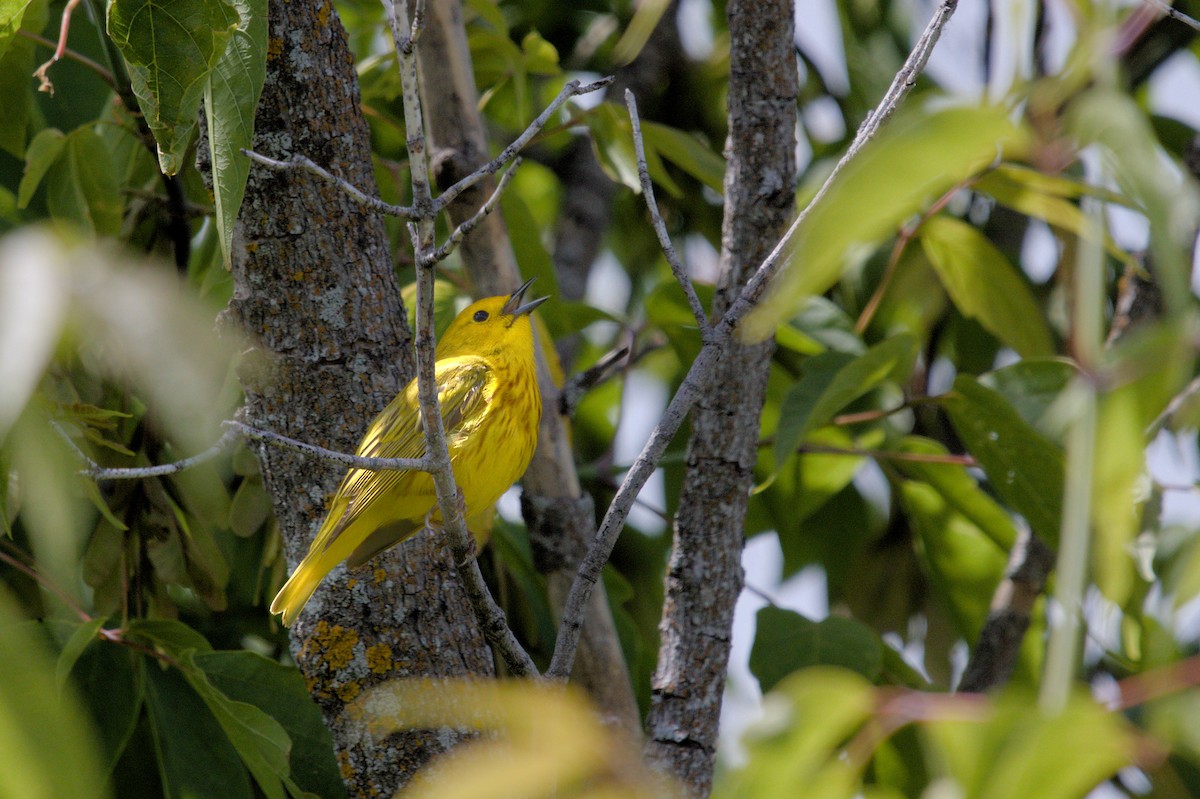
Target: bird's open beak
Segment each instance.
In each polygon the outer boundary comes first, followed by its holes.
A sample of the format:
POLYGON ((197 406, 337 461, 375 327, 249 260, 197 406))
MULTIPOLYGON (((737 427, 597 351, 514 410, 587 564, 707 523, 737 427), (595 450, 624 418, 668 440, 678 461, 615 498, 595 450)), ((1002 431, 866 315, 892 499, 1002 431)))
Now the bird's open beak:
POLYGON ((514 317, 530 313, 547 300, 548 296, 542 297, 523 304, 522 300, 526 291, 533 282, 535 278, 530 278, 511 294, 502 308, 502 313, 514 317))

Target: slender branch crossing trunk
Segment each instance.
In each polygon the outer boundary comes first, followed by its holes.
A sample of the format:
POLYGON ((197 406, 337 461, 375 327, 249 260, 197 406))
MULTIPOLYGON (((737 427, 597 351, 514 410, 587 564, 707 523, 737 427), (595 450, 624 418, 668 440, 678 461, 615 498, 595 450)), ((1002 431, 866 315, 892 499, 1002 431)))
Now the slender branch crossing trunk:
MULTIPOLYGON (((459 0, 446 0, 427 5, 424 30, 417 46, 425 114, 437 185, 447 187, 485 163, 490 156, 482 120, 477 109, 477 94, 459 0)), ((596 530, 591 501, 580 488, 565 420, 556 413, 558 390, 546 369, 544 357, 539 357, 539 381, 544 399, 537 451, 522 481, 524 509, 536 553, 542 540, 552 542, 553 555, 536 558, 546 573, 551 603, 561 609, 581 556, 596 530)), ((572 676, 609 716, 632 734, 640 734, 640 719, 616 631, 602 587, 598 587, 590 602, 578 659, 572 676)), ((464 238, 460 252, 476 291, 481 295, 506 293, 521 281, 502 217, 495 213, 464 238)), ((447 210, 452 223, 459 224, 474 214, 491 193, 493 182, 488 180, 462 194, 447 210)))
MULTIPOLYGON (((381 218, 357 205, 337 187, 298 171, 281 172, 255 168, 251 173, 240 220, 234 267, 235 293, 225 319, 244 328, 259 345, 245 357, 241 377, 246 394, 244 414, 248 423, 317 444, 351 452, 369 421, 414 373, 411 341, 381 218)), ((326 580, 292 629, 292 652, 327 720, 351 795, 391 795, 432 756, 452 746, 456 735, 424 730, 375 741, 343 710, 371 684, 405 675, 443 676, 492 673, 491 657, 464 598, 449 556, 434 536, 419 535, 353 573, 339 566, 326 580)), ((369 146, 352 59, 341 24, 330 5, 270 3, 268 73, 256 123, 255 150, 278 158, 303 153, 368 193, 375 193, 369 146)), ((261 446, 258 454, 282 534, 288 561, 293 567, 305 552, 342 470, 287 450, 261 446)))
MULTIPOLYGON (((729 341, 706 391, 693 409, 686 475, 674 524, 674 544, 668 569, 658 666, 653 683, 652 705, 648 720, 647 756, 661 769, 674 774, 695 797, 709 795, 722 697, 728 660, 733 610, 742 586, 741 557, 744 521, 757 451, 760 419, 773 343, 748 347, 729 341)), ((797 77, 793 45, 793 7, 784 0, 731 0, 728 9, 731 53, 726 176, 721 275, 712 313, 719 318, 737 296, 743 284, 781 236, 794 212, 794 147, 797 77)))

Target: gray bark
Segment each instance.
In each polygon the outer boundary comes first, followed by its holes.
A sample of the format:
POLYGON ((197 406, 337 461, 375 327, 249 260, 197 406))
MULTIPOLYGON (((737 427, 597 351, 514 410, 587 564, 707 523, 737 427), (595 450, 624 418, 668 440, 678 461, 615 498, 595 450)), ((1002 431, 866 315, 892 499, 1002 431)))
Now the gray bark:
MULTIPOLYGON (((773 343, 744 347, 733 338, 726 344, 714 374, 693 410, 685 479, 674 524, 674 543, 667 575, 660 650, 648 722, 647 756, 657 767, 676 776, 692 796, 706 796, 710 791, 723 687, 725 683, 734 606, 742 586, 741 557, 744 521, 756 458, 760 416, 773 343)), ((782 234, 794 212, 794 146, 797 76, 793 45, 792 3, 782 0, 764 3, 733 0, 728 7, 731 53, 726 174, 721 276, 712 314, 719 318, 737 297, 742 286, 782 234)))
MULTIPOLYGON (((330 448, 352 451, 369 421, 414 374, 411 340, 380 217, 356 204, 334 186, 303 173, 252 169, 240 219, 234 262, 235 291, 225 322, 242 326, 258 343, 245 357, 240 376, 246 393, 245 418, 250 424, 330 448)), ((406 675, 442 676, 492 673, 491 659, 447 554, 434 537, 424 533, 352 573, 338 566, 319 589, 291 631, 293 654, 330 726, 350 795, 391 795, 432 756, 453 745, 456 736, 421 730, 374 742, 344 711, 346 704, 372 684, 406 675)), ((270 3, 269 37, 280 48, 267 59, 267 78, 256 121, 255 150, 277 158, 302 153, 367 192, 374 193, 368 138, 351 56, 340 21, 330 7, 299 3, 270 3)), ((291 567, 300 560, 324 512, 324 498, 334 489, 343 470, 285 449, 257 448, 291 567)))
MULTIPOLYGON (((489 154, 483 123, 477 110, 477 93, 458 1, 430 3, 426 10, 426 25, 417 47, 420 66, 424 111, 438 187, 446 188, 487 162, 489 154)), ((537 451, 522 481, 526 509, 531 539, 572 542, 563 551, 577 554, 583 552, 596 531, 590 501, 581 492, 565 421, 556 413, 558 392, 542 363, 538 373, 544 402, 537 451)), ((627 670, 605 594, 601 588, 591 598, 579 657, 571 678, 586 690, 609 717, 632 734, 640 734, 640 721, 627 670)), ((482 296, 506 293, 521 281, 501 214, 494 214, 464 238, 461 254, 476 292, 482 296)), ((551 606, 560 608, 570 587, 578 557, 567 557, 546 573, 551 606)), ((463 194, 447 208, 451 220, 456 225, 471 217, 491 193, 492 181, 485 181, 463 194)))

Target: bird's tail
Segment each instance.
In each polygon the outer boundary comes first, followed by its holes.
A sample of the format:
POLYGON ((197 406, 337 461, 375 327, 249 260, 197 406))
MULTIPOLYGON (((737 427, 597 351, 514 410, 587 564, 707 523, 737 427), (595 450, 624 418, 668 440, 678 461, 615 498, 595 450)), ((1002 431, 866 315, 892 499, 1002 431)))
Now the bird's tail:
POLYGON ((296 569, 271 603, 270 610, 271 614, 282 614, 283 625, 289 628, 299 613, 309 600, 331 567, 321 563, 322 558, 311 551, 296 569))

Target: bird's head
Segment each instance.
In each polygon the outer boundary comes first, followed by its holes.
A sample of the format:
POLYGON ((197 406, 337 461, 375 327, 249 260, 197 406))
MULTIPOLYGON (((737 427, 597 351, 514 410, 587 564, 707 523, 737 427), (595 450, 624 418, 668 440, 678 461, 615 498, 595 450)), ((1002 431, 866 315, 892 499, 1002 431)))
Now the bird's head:
POLYGON ((529 279, 510 295, 485 298, 474 302, 457 315, 438 343, 438 358, 471 354, 490 355, 504 351, 532 352, 532 333, 529 314, 550 297, 543 297, 526 302, 522 299, 534 279, 529 279))

